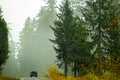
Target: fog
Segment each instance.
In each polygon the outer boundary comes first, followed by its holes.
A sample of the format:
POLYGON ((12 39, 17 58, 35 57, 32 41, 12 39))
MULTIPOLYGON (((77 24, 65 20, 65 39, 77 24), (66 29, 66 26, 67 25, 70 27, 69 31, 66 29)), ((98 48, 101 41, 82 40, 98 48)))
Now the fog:
POLYGON ((55 0, 47 0, 49 1, 44 0, 40 2, 39 0, 31 1, 33 0, 29 1, 29 0, 24 2, 24 0, 18 0, 15 2, 11 1, 3 1, 2 4, 3 11, 4 17, 8 24, 8 27, 12 29, 10 30, 9 31, 9 48, 10 54, 9 52, 9 57, 6 64, 5 63, 4 68, 2 72, 3 75, 14 77, 23 77, 30 76, 30 72, 33 71, 37 71, 39 76, 43 76, 47 71, 49 66, 51 65, 55 65, 56 55, 55 57, 55 52, 52 46, 53 45, 49 40, 49 39, 53 39, 54 37, 53 31, 50 29, 49 25, 52 25, 52 23, 55 17, 53 16, 57 13, 48 10, 48 7, 49 8, 53 6, 55 0), (26 25, 27 21, 27 17, 29 17, 30 16, 31 21, 32 22, 26 25), (18 12, 22 11, 24 15, 21 17, 20 13, 18 12), (51 14, 47 14, 44 9, 47 9, 46 11, 50 12, 51 14), (13 15, 11 10, 12 8, 15 10, 13 15), (32 32, 29 30, 28 30, 30 27, 33 32, 32 32), (47 6, 44 7, 45 3, 46 3, 47 6), (48 19, 49 15, 50 15, 50 19, 48 19), (10 5, 13 3, 14 3, 14 5, 10 5), (44 5, 42 5, 41 2, 44 4, 44 5), (31 2, 35 2, 34 4, 31 2), (10 8, 7 7, 11 7, 11 8, 10 10, 10 8), (43 6, 41 7, 40 7, 41 5, 43 6), (17 10, 20 9, 20 11, 17 10), (32 14, 29 13, 33 12, 32 13, 32 14), (21 9, 20 7, 21 4, 21 9), (36 8, 37 5, 37 10, 36 8), (31 12, 30 10, 31 8, 31 12), (23 3, 25 4, 22 4, 23 3), (13 17, 10 17, 11 16, 13 17))
MULTIPOLYGON (((24 39, 21 39, 22 43, 21 42, 21 47, 19 51, 19 55, 20 69, 22 71, 21 76, 29 76, 29 73, 32 71, 37 71, 41 77, 44 73, 45 73, 47 69, 50 65, 54 64, 55 59, 56 57, 55 58, 55 53, 52 47, 53 44, 49 41, 50 38, 54 38, 54 36, 52 30, 51 31, 49 27, 45 28, 47 27, 43 27, 39 26, 40 28, 38 29, 37 27, 38 32, 36 31, 34 31, 34 29, 30 29, 33 30, 29 32, 30 31, 26 32, 26 29, 21 32, 21 34, 24 33, 24 35, 20 37, 24 39), (32 33, 31 35, 32 31, 34 32, 33 35, 32 33)), ((32 28, 31 25, 30 28, 32 28)), ((30 30, 29 28, 28 30, 30 30)))

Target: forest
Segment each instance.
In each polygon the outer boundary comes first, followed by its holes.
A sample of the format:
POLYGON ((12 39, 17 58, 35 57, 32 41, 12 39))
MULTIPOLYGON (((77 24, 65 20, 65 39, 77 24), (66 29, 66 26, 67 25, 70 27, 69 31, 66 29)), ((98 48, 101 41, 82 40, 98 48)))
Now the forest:
MULTIPOLYGON (((41 7, 41 8, 37 16, 32 19, 28 17, 25 22, 24 27, 21 32, 20 30, 19 42, 16 43, 12 40, 11 35, 8 31, 9 29, 8 25, 2 17, 2 12, 0 9, 0 73, 5 68, 1 65, 4 65, 7 61, 7 59, 12 59, 12 61, 14 61, 9 54, 9 53, 13 53, 11 55, 15 55, 14 53, 18 53, 18 58, 20 74, 21 76, 29 74, 27 72, 31 71, 31 69, 38 70, 40 67, 41 71, 40 74, 43 74, 43 71, 46 70, 45 66, 49 66, 49 69, 48 74, 45 74, 45 77, 49 78, 51 80, 120 80, 120 1, 118 0, 65 0, 61 1, 61 4, 57 5, 56 0, 47 0, 45 6, 41 7), (55 66, 51 66, 49 65, 53 65, 55 66), (34 68, 33 67, 34 64, 34 68)), ((15 63, 11 65, 11 70, 15 71, 12 66, 16 64, 15 63)), ((18 69, 16 67, 16 73, 18 69)))

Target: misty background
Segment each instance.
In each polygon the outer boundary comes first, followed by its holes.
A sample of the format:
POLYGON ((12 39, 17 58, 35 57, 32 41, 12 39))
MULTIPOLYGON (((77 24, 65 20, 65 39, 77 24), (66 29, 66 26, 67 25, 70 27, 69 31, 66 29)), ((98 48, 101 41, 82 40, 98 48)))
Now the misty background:
POLYGON ((2 1, 1 0, 3 11, 4 16, 7 22, 9 22, 9 26, 8 24, 9 30, 9 46, 10 48, 9 59, 8 59, 6 64, 5 65, 2 73, 5 75, 10 76, 17 77, 24 76, 22 77, 29 76, 31 71, 37 71, 39 75, 40 76, 41 76, 45 73, 46 73, 48 67, 55 64, 56 57, 55 56, 55 52, 52 47, 52 43, 49 40, 49 39, 54 38, 53 32, 50 28, 49 25, 52 25, 53 20, 54 22, 56 12, 55 8, 58 3, 61 3, 54 0, 37 0, 32 1, 34 0, 29 1, 29 0, 24 1, 20 0, 15 1, 15 2, 11 0, 8 1, 6 0, 2 1))

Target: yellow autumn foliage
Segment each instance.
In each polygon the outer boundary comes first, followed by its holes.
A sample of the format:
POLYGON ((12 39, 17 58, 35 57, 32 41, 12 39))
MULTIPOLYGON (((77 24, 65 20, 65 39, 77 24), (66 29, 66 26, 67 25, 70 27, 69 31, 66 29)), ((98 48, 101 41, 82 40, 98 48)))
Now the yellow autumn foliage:
POLYGON ((20 78, 14 78, 3 76, 1 74, 0 79, 1 80, 20 80, 20 78))
POLYGON ((117 76, 114 74, 110 72, 106 71, 101 77, 102 79, 107 80, 118 80, 117 76))
POLYGON ((79 77, 67 76, 68 77, 63 76, 61 72, 56 68, 54 67, 56 66, 50 66, 48 70, 48 74, 45 74, 45 77, 49 78, 51 80, 120 80, 120 79, 119 79, 112 73, 106 71, 101 77, 96 76, 94 73, 89 73, 83 76, 79 77))
POLYGON ((52 78, 57 77, 61 75, 61 73, 57 68, 56 70, 55 66, 51 65, 48 70, 48 74, 45 74, 45 77, 50 78, 52 78))

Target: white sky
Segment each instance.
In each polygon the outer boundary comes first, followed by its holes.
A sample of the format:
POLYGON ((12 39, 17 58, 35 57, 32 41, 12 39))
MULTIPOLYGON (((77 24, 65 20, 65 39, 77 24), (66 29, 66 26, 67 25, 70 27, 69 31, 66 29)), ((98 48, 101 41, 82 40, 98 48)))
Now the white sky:
POLYGON ((12 28, 12 34, 15 41, 18 41, 18 34, 19 32, 22 28, 26 19, 26 18, 30 16, 31 18, 35 17, 38 13, 40 9, 41 8, 39 7, 44 5, 44 2, 41 0, 0 0, 0 4, 2 7, 3 12, 3 16, 7 22, 8 23, 12 23, 8 25, 12 28))

